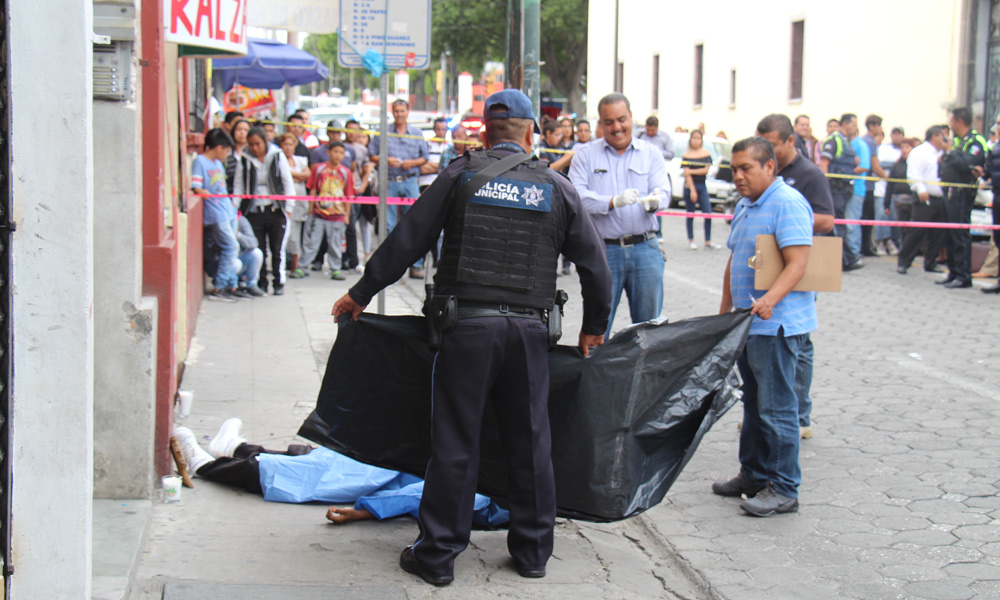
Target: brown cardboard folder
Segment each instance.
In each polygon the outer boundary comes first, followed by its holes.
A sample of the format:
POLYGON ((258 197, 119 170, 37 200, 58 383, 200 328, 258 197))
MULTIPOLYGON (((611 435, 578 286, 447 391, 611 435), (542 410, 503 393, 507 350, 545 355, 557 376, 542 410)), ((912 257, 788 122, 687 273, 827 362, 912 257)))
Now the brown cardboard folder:
MULTIPOLYGON (((823 236, 813 238, 805 273, 793 291, 841 292, 842 238, 823 236)), ((784 268, 784 260, 774 235, 757 235, 755 254, 748 261, 748 266, 755 270, 754 287, 759 290, 769 290, 784 268)))

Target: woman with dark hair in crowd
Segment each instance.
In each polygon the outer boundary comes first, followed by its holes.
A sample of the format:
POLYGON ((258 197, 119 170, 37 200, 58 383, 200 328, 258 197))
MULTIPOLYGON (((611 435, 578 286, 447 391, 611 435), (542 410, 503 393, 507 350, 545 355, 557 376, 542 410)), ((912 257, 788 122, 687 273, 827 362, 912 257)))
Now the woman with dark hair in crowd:
MULTIPOLYGON (((302 238, 303 226, 310 211, 310 206, 307 200, 290 201, 285 204, 289 218, 289 229, 288 252, 291 262, 288 275, 293 278, 301 278, 307 276, 307 272, 299 267, 299 257, 302 252, 302 238)), ((276 140, 289 165, 294 183, 296 196, 307 196, 306 183, 311 173, 307 157, 299 156, 294 153, 299 141, 297 137, 290 133, 283 133, 276 140)))
POLYGON ((227 189, 231 195, 234 191, 234 186, 236 169, 240 158, 246 149, 247 141, 247 135, 251 127, 249 121, 241 118, 235 121, 231 130, 231 134, 234 144, 232 151, 226 159, 225 167, 227 180, 227 189))
MULTIPOLYGON (((253 195, 253 198, 243 198, 240 205, 241 211, 249 220, 262 251, 270 250, 272 283, 274 295, 282 295, 286 278, 285 267, 285 248, 287 241, 288 214, 285 209, 285 202, 269 196, 291 196, 295 194, 294 182, 289 164, 280 149, 269 147, 266 133, 261 127, 252 127, 247 135, 247 150, 237 163, 234 186, 234 195, 253 195)), ((261 268, 258 286, 266 293, 268 285, 266 259, 261 268)))
MULTIPOLYGON (((706 177, 713 158, 703 144, 703 132, 699 129, 693 129, 690 134, 688 149, 683 155, 683 170, 685 183, 683 193, 683 198, 687 212, 693 214, 698 206, 704 214, 710 215, 712 211, 711 200, 706 187, 706 177)), ((694 219, 690 217, 685 220, 690 249, 696 251, 698 247, 694 240, 694 219)), ((720 247, 711 243, 711 219, 705 218, 704 226, 705 247, 711 249, 720 247)))

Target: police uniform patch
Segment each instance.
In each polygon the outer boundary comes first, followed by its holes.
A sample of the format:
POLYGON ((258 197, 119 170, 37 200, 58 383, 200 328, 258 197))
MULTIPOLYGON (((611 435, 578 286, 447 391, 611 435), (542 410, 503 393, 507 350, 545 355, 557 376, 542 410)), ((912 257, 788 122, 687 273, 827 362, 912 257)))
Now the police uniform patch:
MULTIPOLYGON (((538 182, 527 182, 509 178, 497 177, 482 186, 468 202, 476 204, 543 212, 551 212, 551 207, 553 190, 551 184, 538 182)), ((475 174, 467 171, 462 173, 461 180, 461 185, 465 185, 475 174)))

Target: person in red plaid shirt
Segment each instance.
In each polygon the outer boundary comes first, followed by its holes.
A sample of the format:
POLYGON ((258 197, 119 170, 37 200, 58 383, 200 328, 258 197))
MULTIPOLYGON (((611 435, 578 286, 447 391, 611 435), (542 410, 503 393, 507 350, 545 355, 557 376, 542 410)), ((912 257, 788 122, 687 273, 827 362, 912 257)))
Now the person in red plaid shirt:
POLYGON ((312 195, 327 199, 314 201, 306 225, 303 247, 302 264, 312 264, 325 235, 327 242, 327 258, 331 271, 331 279, 344 280, 345 276, 341 272, 342 248, 350 213, 349 203, 331 198, 354 198, 356 194, 353 177, 349 168, 342 164, 345 154, 344 144, 339 141, 333 141, 328 144, 329 160, 317 166, 306 184, 312 195))

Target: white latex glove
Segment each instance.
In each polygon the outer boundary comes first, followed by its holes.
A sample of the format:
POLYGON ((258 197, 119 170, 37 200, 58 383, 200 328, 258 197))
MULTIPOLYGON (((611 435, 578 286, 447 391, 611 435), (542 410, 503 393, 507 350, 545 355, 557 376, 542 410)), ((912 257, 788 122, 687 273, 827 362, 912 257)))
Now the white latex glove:
POLYGON ((654 190, 648 195, 639 199, 643 206, 647 212, 654 212, 659 209, 662 201, 662 191, 658 188, 654 188, 654 190))
POLYGON ((639 199, 639 193, 637 189, 628 189, 612 198, 612 205, 614 208, 618 208, 636 203, 639 199))

